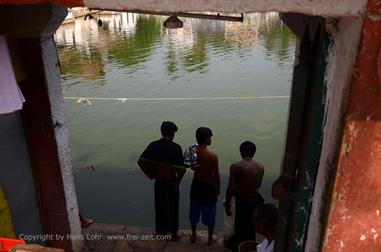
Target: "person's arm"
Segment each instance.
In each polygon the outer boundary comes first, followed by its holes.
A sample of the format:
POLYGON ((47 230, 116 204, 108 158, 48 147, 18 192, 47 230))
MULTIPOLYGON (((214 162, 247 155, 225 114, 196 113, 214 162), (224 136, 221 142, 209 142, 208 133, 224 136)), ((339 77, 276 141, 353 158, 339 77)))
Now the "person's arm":
POLYGON ((186 171, 184 162, 184 158, 183 153, 181 147, 182 146, 178 146, 177 153, 177 162, 179 166, 184 166, 184 168, 176 168, 175 171, 178 184, 179 185, 181 181, 184 176, 186 171))
POLYGON ((219 170, 218 161, 218 157, 216 157, 214 169, 214 182, 216 186, 217 192, 219 195, 220 193, 220 177, 219 170))
POLYGON ((234 195, 235 197, 236 189, 236 174, 234 165, 233 164, 230 168, 230 172, 229 179, 228 187, 226 192, 225 205, 224 203, 225 209, 225 211, 228 216, 230 216, 232 215, 231 210, 231 200, 234 195))
POLYGON ((257 190, 258 189, 261 187, 264 174, 264 169, 262 165, 260 166, 261 168, 259 181, 257 190))
POLYGON ((150 163, 142 159, 139 159, 137 163, 140 168, 146 176, 150 179, 154 179, 155 177, 155 175, 153 173, 153 164, 150 163))

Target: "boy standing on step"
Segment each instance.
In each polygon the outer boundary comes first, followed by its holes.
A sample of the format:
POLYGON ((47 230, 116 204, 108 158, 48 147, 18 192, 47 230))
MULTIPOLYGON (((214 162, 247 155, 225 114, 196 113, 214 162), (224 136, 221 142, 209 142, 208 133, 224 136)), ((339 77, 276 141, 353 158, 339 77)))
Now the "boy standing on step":
POLYGON ((225 211, 228 216, 232 216, 230 203, 233 196, 235 197, 235 215, 234 234, 227 246, 235 250, 241 242, 248 240, 256 240, 255 226, 251 222, 252 215, 257 205, 263 204, 263 199, 258 190, 261 186, 264 173, 264 168, 262 164, 255 160, 253 158, 256 152, 256 146, 253 142, 245 141, 240 145, 239 149, 241 154, 242 160, 236 162, 231 165, 229 178, 229 182, 226 194, 225 207, 225 211))
POLYGON ((155 179, 154 191, 155 219, 156 234, 172 234, 172 240, 176 241, 180 239, 182 234, 178 233, 179 225, 179 186, 185 172, 184 162, 181 147, 176 143, 173 140, 178 129, 176 125, 170 121, 164 121, 161 126, 161 130, 162 138, 158 140, 151 142, 143 152, 138 161, 138 165, 146 176, 151 179, 155 179))
POLYGON ((215 225, 216 213, 216 207, 217 197, 220 192, 220 178, 218 164, 218 158, 216 154, 208 149, 207 146, 211 144, 212 131, 206 127, 201 127, 196 130, 197 150, 197 161, 198 165, 195 169, 190 192, 190 210, 189 217, 192 229, 192 235, 191 242, 194 243, 197 238, 196 230, 200 217, 202 221, 208 228, 208 245, 211 245, 218 240, 213 234, 215 225))

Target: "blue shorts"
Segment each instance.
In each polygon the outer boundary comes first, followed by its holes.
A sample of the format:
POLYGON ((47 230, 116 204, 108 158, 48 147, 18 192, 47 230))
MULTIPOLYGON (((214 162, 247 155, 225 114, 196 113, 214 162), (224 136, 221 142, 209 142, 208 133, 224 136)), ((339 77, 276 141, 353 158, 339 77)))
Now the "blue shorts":
POLYGON ((198 223, 200 219, 200 214, 201 216, 202 223, 210 228, 214 228, 215 224, 216 214, 216 204, 211 204, 205 205, 191 200, 190 205, 190 209, 189 218, 192 226, 198 223))

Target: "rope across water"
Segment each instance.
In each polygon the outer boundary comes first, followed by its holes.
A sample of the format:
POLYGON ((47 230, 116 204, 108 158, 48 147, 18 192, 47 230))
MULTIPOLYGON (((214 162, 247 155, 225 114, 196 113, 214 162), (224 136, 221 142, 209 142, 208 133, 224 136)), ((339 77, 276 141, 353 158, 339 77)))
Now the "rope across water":
POLYGON ((231 96, 233 97, 158 97, 154 98, 148 97, 64 97, 64 99, 69 100, 77 100, 77 104, 82 102, 91 105, 91 100, 105 100, 122 101, 120 102, 124 103, 127 101, 175 101, 198 100, 244 100, 267 99, 287 99, 291 97, 289 96, 241 96, 237 97, 231 96))

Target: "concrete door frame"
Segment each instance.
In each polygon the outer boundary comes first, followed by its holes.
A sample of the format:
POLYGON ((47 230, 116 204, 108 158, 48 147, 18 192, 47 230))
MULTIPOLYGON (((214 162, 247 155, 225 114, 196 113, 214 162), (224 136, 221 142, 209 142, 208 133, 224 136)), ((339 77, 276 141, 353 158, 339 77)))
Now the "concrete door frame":
MULTIPOLYGON (((326 210, 327 205, 325 201, 330 198, 330 189, 333 182, 331 174, 335 172, 344 123, 353 70, 357 53, 366 1, 362 0, 339 0, 335 1, 327 0, 305 1, 289 0, 286 5, 282 0, 232 1, 213 1, 203 2, 181 0, 175 5, 170 1, 155 2, 145 1, 107 1, 94 0, 90 1, 83 1, 82 4, 92 8, 105 9, 109 8, 122 10, 135 9, 143 9, 155 11, 179 11, 183 12, 196 11, 246 12, 265 11, 275 11, 287 13, 293 12, 311 15, 319 15, 326 18, 326 28, 332 39, 332 44, 328 50, 326 75, 325 76, 326 90, 325 119, 323 128, 322 147, 309 223, 315 223, 308 227, 305 247, 311 251, 318 251, 322 243, 325 228, 326 210)), ((43 29, 38 32, 28 33, 19 33, 17 38, 36 39, 40 41, 41 55, 43 67, 41 73, 45 76, 46 92, 51 115, 45 125, 54 136, 50 142, 56 146, 56 169, 60 172, 62 181, 60 183, 62 189, 60 197, 66 201, 65 211, 67 215, 67 223, 71 233, 80 233, 76 199, 73 182, 68 145, 68 136, 64 118, 62 92, 60 88, 58 60, 52 40, 51 35, 60 23, 55 17, 62 17, 62 6, 51 4, 53 22, 42 24, 43 29)), ((17 23, 15 17, 20 17, 17 11, 8 15, 14 23, 13 30, 25 26, 25 21, 17 23)), ((0 26, 0 32, 8 34, 15 31, 9 29, 9 21, 0 26)), ((69 249, 78 250, 78 245, 71 244, 69 249)), ((77 5, 81 5, 81 1, 72 1, 77 5)), ((6 0, 1 3, 13 2, 6 0)), ((23 8, 21 5, 13 8, 23 8)), ((36 20, 30 22, 35 25, 36 20)), ((58 0, 54 2, 67 2, 58 0)))

